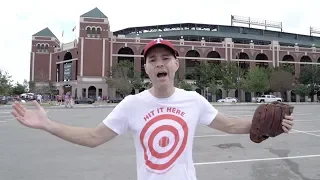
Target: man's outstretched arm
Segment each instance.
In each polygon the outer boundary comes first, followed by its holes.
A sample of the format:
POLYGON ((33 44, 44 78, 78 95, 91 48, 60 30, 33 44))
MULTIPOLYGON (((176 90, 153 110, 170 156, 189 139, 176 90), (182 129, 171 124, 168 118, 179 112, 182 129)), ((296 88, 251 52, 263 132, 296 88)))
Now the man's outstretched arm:
MULTIPOLYGON (((225 114, 219 112, 214 119, 208 126, 215 129, 231 134, 249 134, 250 132, 251 126, 252 124, 252 120, 247 118, 241 118, 229 116, 225 114)), ((283 130, 287 133, 292 129, 293 123, 293 117, 291 116, 287 116, 286 116, 284 120, 283 118, 282 125, 283 130)))
POLYGON ((252 120, 248 119, 233 117, 228 116, 225 114, 219 112, 214 119, 209 125, 209 127, 225 132, 231 134, 249 134, 252 122, 252 120))
POLYGON ((93 148, 98 146, 104 143, 109 141, 118 135, 118 134, 113 131, 109 128, 103 123, 101 123, 95 128, 75 127, 62 124, 50 120, 44 130, 62 139, 72 143, 84 146, 93 148))
POLYGON ((48 132, 60 138, 70 142, 76 144, 89 147, 95 147, 104 143, 114 138, 117 134, 109 128, 103 123, 102 123, 95 128, 74 127, 66 125, 53 121, 48 118, 46 113, 44 109, 35 101, 33 101, 34 105, 36 109, 33 111, 26 108, 20 104, 21 103, 16 102, 12 105, 13 107, 12 115, 22 124, 28 127, 36 129, 40 129, 48 132))
MULTIPOLYGON (((195 93, 199 99, 200 115, 200 116, 199 120, 201 124, 205 124, 212 128, 231 134, 249 134, 250 132, 251 127, 252 123, 252 119, 246 118, 242 118, 234 117, 221 113, 210 104, 207 99, 206 99, 202 96, 196 93, 195 93)), ((293 124, 293 119, 295 119, 291 116, 285 116, 285 119, 282 120, 282 127, 284 131, 288 133, 292 128, 293 124)))

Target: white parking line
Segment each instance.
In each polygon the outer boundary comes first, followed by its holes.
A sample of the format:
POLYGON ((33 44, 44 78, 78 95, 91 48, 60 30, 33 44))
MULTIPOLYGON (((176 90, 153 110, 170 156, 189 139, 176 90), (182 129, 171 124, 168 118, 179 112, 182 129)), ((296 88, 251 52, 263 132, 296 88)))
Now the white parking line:
POLYGON ((294 122, 306 122, 319 121, 318 119, 312 119, 308 120, 294 120, 294 122))
MULTIPOLYGON (((303 114, 295 113, 292 115, 297 116, 301 116, 314 115, 314 112, 313 114, 311 113, 305 113, 303 114)), ((252 116, 255 114, 253 113, 251 114, 230 114, 233 116, 252 116)), ((320 116, 319 114, 318 116, 320 116)))
POLYGON ((311 158, 320 157, 320 154, 316 155, 312 155, 296 156, 286 157, 270 158, 253 159, 239 160, 222 161, 206 162, 195 163, 193 164, 197 166, 202 165, 210 165, 219 164, 236 163, 247 162, 264 161, 279 160, 290 159, 294 159, 311 158))
POLYGON ((214 137, 218 137, 231 136, 236 136, 232 134, 215 134, 213 135, 197 135, 193 137, 198 138, 214 137))
POLYGON ((8 114, 12 112, 10 112, 0 112, 0 114, 8 114))
MULTIPOLYGON (((314 130, 312 131, 303 131, 305 132, 312 133, 316 132, 320 132, 320 130, 314 130)), ((292 133, 293 133, 293 132, 292 131, 292 133)))
MULTIPOLYGON (((249 134, 214 134, 210 135, 197 135, 193 137, 198 138, 216 137, 220 137, 233 136, 246 136, 249 134)), ((304 131, 299 131, 292 129, 292 130, 289 134, 305 133, 306 134, 308 133, 309 135, 320 136, 320 135, 313 134, 311 133, 320 132, 320 130, 304 131)))
POLYGON ((301 133, 306 134, 318 137, 320 137, 320 135, 314 134, 309 132, 296 130, 297 129, 293 129, 291 130, 299 133, 301 133))
MULTIPOLYGON (((9 117, 13 117, 8 119, 3 119, 4 122, 13 121, 15 118, 12 116, 6 116, 9 117)), ((47 113, 50 111, 45 111, 47 115, 47 113)), ((4 117, 2 116, 0 116, 0 117, 4 117)), ((0 122, 1 122, 1 121, 0 120, 0 122)))
POLYGON ((294 116, 301 116, 310 115, 314 115, 314 113, 293 113, 294 116))
POLYGON ((13 116, 1 116, 0 114, 0 118, 8 118, 13 116))
POLYGON ((0 123, 6 123, 8 121, 0 121, 0 123))

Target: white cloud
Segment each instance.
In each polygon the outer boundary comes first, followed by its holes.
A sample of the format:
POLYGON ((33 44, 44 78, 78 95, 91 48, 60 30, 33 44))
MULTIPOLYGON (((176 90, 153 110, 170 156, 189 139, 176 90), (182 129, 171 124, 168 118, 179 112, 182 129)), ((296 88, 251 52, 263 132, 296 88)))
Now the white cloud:
POLYGON ((82 3, 75 1, 57 0, 50 3, 35 0, 21 1, 8 1, 6 6, 1 6, 0 11, 0 16, 3 17, 0 30, 2 36, 0 46, 0 69, 8 71, 13 77, 15 81, 23 82, 23 79, 29 79, 29 71, 31 44, 31 35, 48 26, 61 41, 61 34, 64 29, 66 37, 63 42, 70 41, 75 37, 71 30, 74 26, 79 24, 79 16, 84 13, 96 7, 105 13, 108 17, 111 24, 111 30, 114 31, 124 28, 129 27, 149 25, 190 22, 199 23, 230 25, 230 18, 231 14, 251 17, 283 22, 285 32, 297 33, 309 35, 309 26, 320 27, 320 23, 317 18, 320 1, 314 0, 305 1, 291 0, 271 0, 267 1, 245 0, 228 0, 222 1, 200 0, 195 1, 187 0, 165 0, 152 2, 147 0, 133 1, 128 0, 122 1, 108 1, 104 0, 86 1, 82 3))

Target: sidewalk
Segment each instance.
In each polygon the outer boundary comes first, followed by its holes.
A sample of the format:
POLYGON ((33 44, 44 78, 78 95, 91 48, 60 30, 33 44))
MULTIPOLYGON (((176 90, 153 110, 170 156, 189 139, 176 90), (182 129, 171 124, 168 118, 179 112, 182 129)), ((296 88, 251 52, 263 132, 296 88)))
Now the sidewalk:
MULTIPOLYGON (((75 104, 73 108, 113 108, 119 103, 113 103, 97 102, 99 103, 89 104, 75 104)), ((210 103, 214 106, 257 106, 261 104, 263 103, 244 102, 236 103, 222 103, 212 102, 210 103)), ((295 105, 320 105, 320 103, 316 102, 285 102, 286 104, 295 105)), ((41 106, 47 109, 50 108, 65 108, 65 106, 63 105, 57 105, 54 103, 50 104, 48 103, 42 103, 41 106)), ((10 109, 11 108, 11 104, 6 104, 8 105, 0 105, 0 108, 10 109)), ((30 102, 29 102, 24 105, 26 105, 32 108, 33 108, 33 104, 30 102)))
MULTIPOLYGON (((214 106, 227 106, 225 105, 232 106, 256 106, 264 103, 259 103, 247 102, 231 103, 222 103, 212 102, 210 103, 214 106)), ((285 104, 296 105, 320 105, 320 103, 316 102, 284 102, 285 104)))

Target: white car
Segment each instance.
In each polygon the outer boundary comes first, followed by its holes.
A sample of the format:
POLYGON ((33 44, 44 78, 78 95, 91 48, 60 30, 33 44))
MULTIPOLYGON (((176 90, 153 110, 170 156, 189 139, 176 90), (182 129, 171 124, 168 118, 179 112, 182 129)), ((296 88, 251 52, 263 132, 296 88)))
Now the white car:
POLYGON ((221 102, 234 103, 238 102, 238 99, 237 98, 229 97, 225 97, 227 98, 217 100, 217 102, 221 102))
POLYGON ((277 97, 273 95, 261 95, 261 97, 257 97, 255 101, 259 103, 270 103, 276 101, 281 102, 284 100, 281 98, 277 97))

